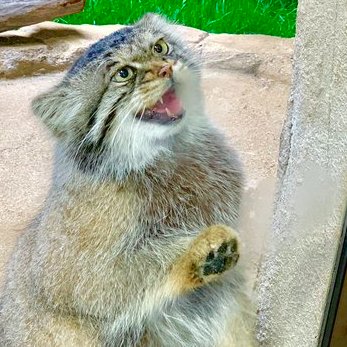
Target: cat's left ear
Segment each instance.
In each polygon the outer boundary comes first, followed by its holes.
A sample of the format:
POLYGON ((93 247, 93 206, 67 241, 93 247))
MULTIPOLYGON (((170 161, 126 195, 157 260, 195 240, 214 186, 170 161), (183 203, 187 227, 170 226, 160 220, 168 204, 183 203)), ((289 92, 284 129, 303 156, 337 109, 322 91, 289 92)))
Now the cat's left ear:
POLYGON ((74 136, 76 131, 81 132, 86 125, 90 116, 95 109, 108 85, 108 79, 103 71, 94 69, 86 69, 77 76, 73 76, 65 79, 55 87, 49 91, 35 98, 32 103, 32 109, 35 115, 39 117, 55 136, 59 138, 65 137, 69 135, 74 136))
POLYGON ((82 99, 67 86, 63 82, 48 92, 41 95, 35 98, 32 103, 32 109, 35 115, 37 115, 56 137, 63 137, 72 127, 74 122, 76 122, 76 115, 80 112, 82 107, 81 103, 82 99))

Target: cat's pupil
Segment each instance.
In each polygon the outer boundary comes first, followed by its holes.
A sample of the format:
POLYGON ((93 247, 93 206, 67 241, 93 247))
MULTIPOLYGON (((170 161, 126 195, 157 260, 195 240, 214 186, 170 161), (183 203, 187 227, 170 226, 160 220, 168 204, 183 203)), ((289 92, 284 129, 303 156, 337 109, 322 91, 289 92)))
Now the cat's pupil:
POLYGON ((160 44, 156 44, 154 47, 154 48, 157 53, 161 53, 163 50, 162 46, 160 44))
POLYGON ((119 71, 119 76, 122 78, 127 78, 129 74, 129 73, 127 69, 124 68, 119 71))

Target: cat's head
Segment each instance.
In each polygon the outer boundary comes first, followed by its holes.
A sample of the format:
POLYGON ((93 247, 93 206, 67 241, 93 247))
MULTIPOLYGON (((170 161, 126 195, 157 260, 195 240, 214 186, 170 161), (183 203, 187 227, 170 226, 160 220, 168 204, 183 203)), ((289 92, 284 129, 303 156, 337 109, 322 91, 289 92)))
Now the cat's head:
POLYGON ((92 45, 74 64, 61 83, 52 90, 36 98, 33 103, 33 110, 43 121, 65 147, 67 152, 80 164, 95 170, 117 170, 123 165, 126 171, 140 169, 152 161, 163 151, 168 150, 176 135, 182 133, 192 124, 198 123, 202 113, 198 63, 193 52, 183 43, 175 32, 176 27, 157 15, 147 14, 135 25, 123 28, 92 45))

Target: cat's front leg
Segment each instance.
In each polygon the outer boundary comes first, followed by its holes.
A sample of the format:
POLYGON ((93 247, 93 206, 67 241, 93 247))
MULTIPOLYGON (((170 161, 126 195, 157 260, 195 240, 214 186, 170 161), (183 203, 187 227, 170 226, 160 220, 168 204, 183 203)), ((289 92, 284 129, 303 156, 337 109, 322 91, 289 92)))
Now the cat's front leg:
MULTIPOLYGON (((217 280, 222 274, 236 265, 239 257, 239 240, 235 231, 225 225, 215 225, 201 231, 195 238, 183 237, 174 241, 176 248, 170 242, 164 244, 158 240, 151 244, 150 263, 148 262, 149 256, 146 251, 146 256, 141 252, 132 258, 132 267, 128 269, 126 276, 130 277, 133 270, 145 266, 143 281, 136 282, 138 286, 133 285, 130 289, 136 290, 129 296, 133 299, 127 303, 127 314, 120 316, 114 325, 112 341, 133 341, 129 343, 124 342, 124 346, 133 346, 136 340, 135 346, 155 347, 164 346, 161 342, 157 344, 157 338, 153 338, 153 326, 158 327, 161 320, 161 313, 165 311, 166 304, 170 302, 169 306, 179 298, 190 293, 195 289, 217 280), (161 267, 148 267, 149 263, 161 265, 164 258, 167 263, 164 273, 160 272, 161 267), (131 332, 128 339, 122 334, 127 331, 131 332), (153 257, 153 253, 160 256, 153 257)), ((141 271, 136 273, 140 275, 141 271)))
POLYGON ((168 289, 178 295, 186 293, 191 290, 213 281, 219 278, 221 274, 235 266, 239 257, 239 239, 237 233, 232 229, 224 225, 214 225, 200 232, 197 237, 192 241, 188 248, 174 263, 168 277, 168 289))

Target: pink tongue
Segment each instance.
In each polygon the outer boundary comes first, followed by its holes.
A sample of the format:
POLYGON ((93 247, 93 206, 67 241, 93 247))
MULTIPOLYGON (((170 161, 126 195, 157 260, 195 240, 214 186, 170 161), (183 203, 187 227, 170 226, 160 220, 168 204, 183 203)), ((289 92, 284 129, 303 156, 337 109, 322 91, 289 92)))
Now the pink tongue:
POLYGON ((177 116, 181 114, 182 112, 182 106, 181 102, 177 97, 174 91, 170 89, 162 96, 163 103, 159 100, 154 106, 152 110, 159 113, 169 113, 173 116, 177 116))

